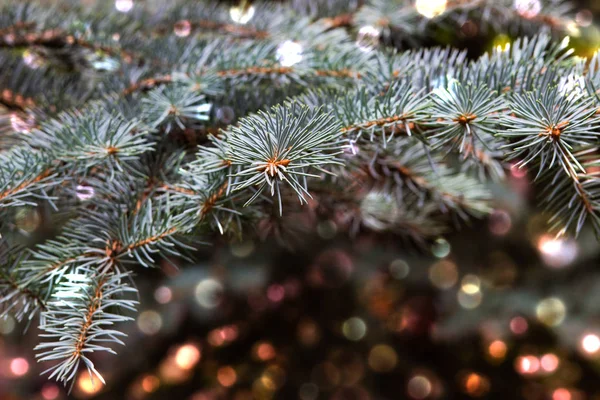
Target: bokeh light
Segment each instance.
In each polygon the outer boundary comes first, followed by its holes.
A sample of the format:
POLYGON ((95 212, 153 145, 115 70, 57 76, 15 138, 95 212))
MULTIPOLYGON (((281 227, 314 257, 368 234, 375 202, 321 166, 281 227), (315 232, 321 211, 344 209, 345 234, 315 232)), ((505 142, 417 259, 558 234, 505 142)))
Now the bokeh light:
POLYGON ((129 12, 133 7, 134 5, 133 0, 116 0, 115 2, 115 6, 116 10, 120 12, 125 13, 129 12))
POLYGON ((540 0, 514 0, 514 6, 518 13, 524 18, 531 19, 537 16, 540 12, 542 8, 542 4, 541 4, 540 0))
POLYGON ((272 284, 274 285, 270 285, 267 289, 267 298, 271 301, 275 303, 283 300, 285 296, 285 290, 283 286, 279 284, 272 284))
POLYGON ((433 18, 442 14, 446 10, 447 4, 447 0, 415 0, 415 7, 418 13, 422 15, 427 18, 433 18))
POLYGON ((563 388, 558 388, 553 391, 552 396, 552 400, 572 400, 571 392, 567 389, 563 388))
POLYGON ((15 320, 12 316, 8 315, 4 315, 6 316, 0 317, 0 334, 5 335, 7 335, 13 332, 16 324, 15 320))
POLYGON ((311 347, 315 345, 320 341, 321 337, 321 331, 318 325, 313 321, 309 319, 304 319, 298 324, 298 328, 297 332, 300 343, 307 347, 311 347))
POLYGON ((285 67, 289 67, 298 63, 303 60, 303 48, 301 44, 297 42, 289 40, 287 40, 278 45, 276 52, 276 57, 280 65, 285 67))
POLYGON ((482 302, 483 296, 481 292, 476 292, 471 294, 462 290, 457 293, 457 300, 460 306, 466 309, 474 309, 478 307, 482 302))
POLYGON ((598 335, 594 334, 587 334, 582 338, 581 343, 581 347, 584 351, 585 352, 589 354, 596 354, 600 349, 600 338, 598 335))
POLYGON ((360 28, 358 32, 357 37, 356 43, 359 49, 365 52, 371 51, 378 46, 380 38, 381 32, 380 30, 370 25, 368 25, 360 28))
POLYGON ((221 283, 216 280, 211 278, 207 278, 199 282, 195 290, 195 294, 197 302, 203 307, 209 309, 217 307, 221 302, 224 289, 221 283))
POLYGON ((143 391, 147 393, 152 393, 156 391, 159 387, 160 385, 160 381, 156 376, 152 375, 147 375, 142 378, 141 385, 143 391))
POLYGON ((365 335, 367 331, 367 326, 363 320, 358 317, 352 317, 345 321, 342 326, 342 331, 345 337, 353 341, 358 341, 362 339, 365 335))
POLYGON ((584 9, 576 13, 575 20, 578 25, 582 27, 587 27, 591 25, 593 21, 593 15, 591 11, 586 9, 584 9))
POLYGON ((34 232, 39 227, 42 220, 39 210, 34 208, 28 207, 22 207, 18 208, 15 216, 15 220, 17 228, 25 232, 30 233, 34 232))
POLYGON ((447 240, 443 238, 439 238, 437 239, 436 239, 431 248, 432 254, 438 258, 443 258, 449 255, 451 250, 451 247, 447 240))
POLYGON ((541 367, 545 372, 549 373, 553 373, 558 367, 560 363, 559 357, 552 353, 548 353, 540 357, 540 363, 541 367))
POLYGON ((536 315, 539 321, 547 325, 552 327, 560 325, 564 320, 566 316, 566 307, 563 301, 556 297, 552 297, 541 300, 536 307, 536 315))
POLYGON ((403 279, 408 276, 410 272, 410 268, 407 262, 401 259, 396 259, 390 263, 389 269, 391 276, 398 280, 403 279))
POLYGON ((35 125, 35 119, 30 114, 26 118, 20 114, 14 112, 10 114, 10 121, 11 127, 15 132, 20 133, 30 133, 35 125))
POLYGON ((467 374, 463 377, 462 382, 463 391, 467 394, 472 397, 481 397, 485 395, 489 392, 490 388, 490 384, 489 379, 480 374, 473 372, 467 374))
POLYGON ((557 238, 547 235, 543 235, 538 241, 538 248, 541 257, 545 264, 554 268, 560 268, 568 266, 576 259, 578 252, 577 242, 573 239, 561 238, 557 238))
POLYGON ((86 372, 82 372, 79 376, 77 380, 77 385, 78 389, 84 396, 88 397, 95 394, 99 393, 102 389, 104 385, 97 377, 93 376, 86 372))
POLYGON ((155 290, 154 295, 155 300, 160 304, 165 304, 169 303, 172 299, 173 295, 172 291, 169 287, 165 286, 160 286, 155 290))
POLYGON ((521 335, 528 331, 528 323, 526 319, 520 316, 516 317, 512 318, 509 324, 510 330, 516 335, 521 335))
POLYGON ((59 398, 60 394, 60 390, 58 386, 56 384, 52 383, 45 383, 40 392, 42 397, 45 400, 55 400, 59 398))
POLYGON ((507 211, 499 209, 495 209, 492 213, 489 218, 489 228, 491 233, 498 236, 502 236, 507 234, 510 230, 512 226, 512 220, 510 215, 507 211))
POLYGON ((515 367, 516 371, 523 375, 534 374, 538 372, 540 368, 540 362, 538 358, 532 355, 528 355, 524 356, 520 356, 515 359, 515 367))
POLYGON ((10 366, 10 370, 13 376, 18 377, 20 377, 26 375, 30 368, 29 363, 25 358, 19 357, 12 360, 11 359, 10 366))
POLYGON ((254 354, 256 359, 260 361, 268 361, 276 357, 276 353, 275 349, 271 343, 265 342, 260 342, 255 344, 254 349, 254 354))
POLYGON ((426 376, 420 375, 415 375, 409 379, 407 386, 407 391, 408 395, 414 399, 420 400, 428 397, 432 392, 432 384, 430 380, 426 376))
POLYGON ((239 6, 235 6, 230 9, 230 17, 235 23, 244 24, 248 23, 251 20, 255 13, 255 7, 251 5, 245 6, 241 5, 239 6))
POLYGON ((93 187, 88 186, 84 185, 78 185, 76 188, 76 195, 78 199, 82 201, 86 201, 92 199, 94 196, 95 192, 93 188, 93 187))
POLYGON ((504 356, 505 358, 507 352, 507 348, 506 343, 500 340, 494 340, 488 347, 488 352, 491 357, 495 359, 504 359, 504 356))
POLYGON ((465 275, 461 281, 461 290, 467 294, 475 294, 480 292, 481 286, 481 281, 478 276, 471 274, 467 274, 469 275, 465 275))
POLYGON ((449 260, 440 260, 432 265, 429 269, 429 278, 434 286, 440 289, 448 289, 455 285, 458 279, 458 271, 457 267, 455 263, 449 260))
POLYGON ((175 354, 174 359, 176 366, 184 370, 189 370, 195 367, 195 365, 199 362, 201 355, 200 350, 197 345, 191 344, 185 344, 178 348, 175 354))
POLYGON ((230 245, 231 252, 235 257, 240 258, 246 258, 253 254, 255 250, 255 243, 251 240, 246 240, 241 242, 235 242, 230 245))
POLYGON ((234 369, 230 366, 225 366, 218 369, 217 374, 217 379, 222 386, 227 387, 234 385, 237 379, 237 375, 234 369))
POLYGON ((384 344, 380 344, 373 347, 369 353, 368 360, 369 367, 376 372, 388 372, 392 370, 396 367, 398 361, 398 357, 396 352, 391 346, 384 344))
POLYGON ((186 37, 190 35, 192 28, 190 21, 186 20, 180 20, 175 23, 174 28, 174 32, 176 36, 181 37, 186 37))
POLYGON ((163 322, 161 315, 157 312, 153 310, 148 310, 139 314, 137 321, 138 327, 141 332, 147 335, 154 335, 158 333, 162 327, 163 322))

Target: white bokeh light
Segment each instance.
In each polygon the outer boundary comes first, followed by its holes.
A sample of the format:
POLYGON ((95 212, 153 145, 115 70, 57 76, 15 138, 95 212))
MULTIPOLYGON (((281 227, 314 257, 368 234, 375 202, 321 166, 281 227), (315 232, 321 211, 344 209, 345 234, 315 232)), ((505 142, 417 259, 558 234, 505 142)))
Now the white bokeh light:
POLYGON ((251 20, 255 13, 255 9, 252 5, 248 7, 238 6, 232 7, 230 10, 230 17, 235 23, 244 24, 248 23, 251 20))
POLYGON ((564 238, 555 238, 544 234, 538 241, 538 248, 541 257, 545 264, 554 268, 563 268, 573 263, 577 256, 578 252, 578 247, 575 240, 564 238))
POLYGON ((277 48, 276 53, 276 57, 280 64, 285 67, 288 67, 298 63, 302 60, 303 56, 302 54, 303 50, 302 46, 298 43, 290 40, 286 40, 280 44, 277 48))
POLYGON ((533 18, 538 15, 541 11, 542 7, 540 0, 514 0, 514 6, 518 13, 523 17, 529 19, 533 18))
POLYGON ((88 200, 94 197, 95 192, 93 188, 89 186, 82 185, 78 185, 76 188, 76 194, 79 200, 84 201, 88 200))
POLYGON ((211 278, 207 278, 199 282, 196 287, 195 292, 195 296, 197 301, 203 308, 210 309, 217 307, 221 302, 221 297, 223 293, 224 288, 220 282, 216 280, 211 278))
POLYGON ((600 339, 597 335, 593 334, 587 334, 582 338, 581 342, 581 346, 583 350, 587 353, 592 354, 597 353, 600 349, 600 339))
POLYGON ((360 28, 358 32, 356 43, 360 50, 367 52, 373 50, 378 45, 381 32, 380 30, 372 26, 368 25, 360 28))
POLYGON ((116 0, 115 3, 115 7, 119 12, 126 13, 130 11, 133 7, 133 0, 116 0))

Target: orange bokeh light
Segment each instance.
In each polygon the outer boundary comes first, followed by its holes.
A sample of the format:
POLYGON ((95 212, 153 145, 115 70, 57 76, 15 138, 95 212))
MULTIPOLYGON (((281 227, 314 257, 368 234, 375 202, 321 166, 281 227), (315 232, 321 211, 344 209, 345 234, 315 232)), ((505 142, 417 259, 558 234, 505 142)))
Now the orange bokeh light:
POLYGON ((501 359, 505 357, 507 351, 507 347, 505 343, 503 341, 499 340, 495 340, 490 344, 488 349, 490 356, 494 358, 501 359))
POLYGON ((235 371, 232 367, 228 366, 224 366, 219 369, 217 373, 217 379, 222 386, 227 387, 234 385, 237 379, 237 375, 235 371))
POLYGON ((142 379, 141 384, 143 390, 147 393, 151 393, 157 390, 160 384, 159 380, 156 376, 152 375, 147 375, 142 379))

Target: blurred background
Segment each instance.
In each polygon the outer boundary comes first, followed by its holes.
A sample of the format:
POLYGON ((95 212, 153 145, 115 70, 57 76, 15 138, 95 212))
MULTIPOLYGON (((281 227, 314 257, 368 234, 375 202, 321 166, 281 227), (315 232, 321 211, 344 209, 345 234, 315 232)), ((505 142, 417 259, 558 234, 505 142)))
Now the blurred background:
MULTIPOLYGON (((316 400, 441 399, 528 399, 569 400, 600 399, 600 245, 591 232, 585 231, 579 239, 557 239, 545 233, 547 218, 531 206, 536 195, 525 170, 512 169, 506 184, 493 187, 498 207, 491 217, 434 241, 425 248, 417 248, 393 237, 361 232, 350 239, 344 230, 344 216, 330 220, 308 219, 293 246, 285 246, 272 239, 259 240, 260 232, 273 227, 258 225, 259 235, 231 244, 223 240, 201 249, 193 265, 175 259, 158 270, 143 271, 135 277, 141 296, 138 319, 124 328, 128 335, 117 356, 99 354, 94 361, 109 385, 90 380, 86 373, 78 377, 72 395, 39 374, 45 369, 35 361, 33 350, 38 334, 35 321, 27 328, 9 317, 0 321, 0 400, 121 399, 221 400, 280 399, 316 400)), ((428 44, 448 44, 467 49, 472 57, 513 40, 513 32, 480 31, 476 23, 467 19, 459 28, 440 29, 428 44)), ((600 47, 600 1, 577 1, 568 34, 579 56, 590 56, 600 47)), ((43 227, 43 217, 24 209, 19 228, 31 232, 43 227)), ((515 11, 535 13, 537 0, 515 0, 515 11)), ((115 0, 116 10, 127 13, 135 0, 115 0)))

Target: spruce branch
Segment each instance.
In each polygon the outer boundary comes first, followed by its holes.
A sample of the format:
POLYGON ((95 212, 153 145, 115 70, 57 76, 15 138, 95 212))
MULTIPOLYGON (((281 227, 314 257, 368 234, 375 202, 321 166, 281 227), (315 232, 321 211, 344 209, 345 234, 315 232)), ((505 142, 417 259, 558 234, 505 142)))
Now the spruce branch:
POLYGON ((0 152, 0 209, 4 207, 11 207, 27 205, 35 205, 35 199, 48 199, 50 198, 47 192, 50 188, 57 185, 56 174, 52 160, 46 155, 40 154, 28 146, 19 146, 11 149, 5 152, 0 152))
POLYGON ((177 235, 188 233, 198 221, 197 219, 187 219, 185 214, 177 208, 177 204, 171 205, 170 196, 158 198, 158 203, 154 204, 148 199, 138 211, 123 215, 120 219, 119 226, 115 236, 108 244, 106 250, 107 255, 111 260, 127 262, 132 259, 146 268, 155 264, 155 255, 162 257, 182 255, 179 249, 185 249, 192 250, 193 248, 183 243, 177 239, 177 235))
POLYGON ((380 136, 385 147, 398 131, 410 137, 414 133, 420 135, 417 126, 425 122, 427 117, 426 110, 429 105, 424 90, 414 90, 408 82, 394 84, 381 96, 372 96, 364 89, 358 91, 354 96, 340 95, 338 102, 333 104, 333 110, 344 126, 341 131, 346 135, 351 136, 353 141, 358 142, 364 132, 368 136, 369 140, 373 141, 376 134, 380 136))
POLYGON ((37 290, 27 287, 22 281, 22 277, 17 267, 25 256, 22 248, 13 246, 11 247, 5 239, 0 238, 0 317, 7 315, 14 315, 18 322, 26 319, 30 321, 39 310, 46 310, 46 300, 43 295, 37 290))
POLYGON ((600 199, 598 193, 600 182, 597 171, 598 161, 598 147, 592 146, 573 153, 575 157, 585 169, 585 172, 578 172, 575 176, 567 174, 558 166, 549 169, 543 173, 539 183, 544 188, 540 195, 546 211, 550 214, 549 225, 550 230, 560 236, 570 232, 578 235, 583 228, 586 221, 590 221, 596 234, 600 236, 600 199))
POLYGON ((473 156, 478 151, 485 151, 486 137, 494 135, 501 120, 502 113, 506 107, 502 97, 497 96, 493 91, 484 86, 476 87, 471 84, 464 85, 457 81, 450 84, 448 88, 441 88, 434 90, 431 100, 433 104, 431 109, 432 113, 431 118, 434 129, 428 137, 435 147, 445 147, 459 152, 467 156, 473 156))
POLYGON ((407 138, 384 149, 363 149, 358 155, 355 163, 364 167, 364 171, 373 190, 377 190, 395 195, 396 200, 401 207, 406 209, 426 207, 431 210, 436 210, 443 214, 456 216, 459 220, 467 221, 472 217, 479 218, 491 212, 491 196, 484 184, 465 174, 458 173, 444 164, 442 154, 436 153, 431 153, 419 140, 407 138))
POLYGON ((534 169, 544 189, 541 203, 551 216, 552 230, 580 232, 587 221, 599 231, 598 140, 598 56, 588 66, 574 57, 566 41, 556 43, 548 34, 522 40, 469 62, 465 51, 438 48, 403 51, 378 50, 378 45, 416 43, 439 25, 470 19, 501 31, 509 21, 519 20, 519 31, 546 24, 561 29, 565 1, 550 0, 537 16, 515 15, 513 0, 448 1, 445 14, 425 19, 410 1, 372 0, 358 10, 358 3, 329 0, 303 8, 308 16, 296 17, 289 6, 254 3, 252 20, 233 24, 228 5, 178 0, 156 15, 148 5, 137 2, 132 13, 116 13, 113 3, 67 10, 57 5, 1 5, 0 19, 0 85, 0 143, 9 143, 0 150, 0 229, 5 229, 19 206, 39 206, 49 200, 67 221, 60 234, 26 249, 0 250, 0 304, 20 319, 31 319, 40 309, 45 342, 38 347, 38 359, 57 363, 48 371, 52 377, 68 384, 83 365, 100 378, 88 355, 93 351, 112 351, 101 342, 120 343, 120 334, 110 326, 129 318, 116 315, 115 306, 133 309, 135 303, 122 297, 130 293, 128 266, 156 266, 158 257, 184 257, 192 247, 185 239, 218 231, 222 234, 243 232, 247 222, 283 236, 303 218, 314 224, 319 216, 334 220, 354 233, 363 230, 387 233, 421 243, 447 231, 450 221, 461 223, 486 216, 492 205, 486 181, 503 179, 505 158, 534 169), (382 32, 367 49, 354 39, 355 28, 364 24, 382 32), (23 135, 12 116, 33 116, 23 135), (297 200, 309 206, 287 212, 297 200), (294 53, 291 61, 284 56, 290 44, 294 53), (194 156, 190 144, 201 144, 194 156), (25 55, 8 49, 28 49, 25 55))
POLYGON ((140 154, 153 150, 153 143, 149 141, 139 121, 135 120, 126 121, 122 116, 102 110, 96 112, 89 109, 82 112, 64 112, 58 118, 42 124, 40 128, 34 132, 30 141, 32 145, 41 148, 55 159, 68 165, 81 165, 86 169, 101 165, 107 165, 112 171, 127 168, 126 162, 137 159, 140 154))
POLYGON ((117 354, 104 343, 125 345, 120 338, 127 335, 112 328, 115 324, 133 320, 129 317, 117 314, 120 310, 135 311, 136 301, 127 298, 128 294, 138 292, 126 283, 129 275, 115 272, 99 275, 93 269, 79 268, 74 272, 67 275, 48 304, 48 309, 42 313, 42 323, 39 327, 43 332, 40 336, 46 340, 36 346, 38 362, 51 362, 55 364, 43 373, 49 373, 49 377, 65 384, 71 383, 70 389, 81 365, 85 366, 93 380, 94 376, 104 383, 103 377, 96 369, 90 357, 91 353, 102 351, 117 354))
POLYGON ((207 103, 203 95, 190 91, 186 88, 181 86, 167 86, 167 87, 156 89, 149 92, 147 96, 142 99, 142 105, 144 106, 143 119, 149 122, 152 127, 156 128, 164 124, 165 131, 168 133, 176 126, 182 129, 190 125, 190 122, 205 121, 209 119, 208 114, 211 108, 211 104, 207 103))
POLYGON ((574 155, 574 152, 583 147, 594 144, 599 136, 600 120, 596 114, 596 109, 592 103, 592 99, 575 90, 571 92, 560 91, 558 87, 552 87, 541 92, 537 91, 524 94, 514 94, 511 100, 511 110, 514 115, 505 117, 506 129, 502 131, 500 135, 514 140, 507 146, 511 151, 509 159, 519 159, 517 165, 521 167, 535 162, 538 172, 538 176, 551 168, 556 163, 561 166, 565 173, 575 179, 578 173, 585 173, 585 169, 574 155))
POLYGON ((245 204, 250 204, 268 188, 272 197, 276 194, 281 207, 281 185, 285 183, 295 191, 301 203, 306 201, 306 196, 310 197, 307 185, 307 178, 320 178, 319 173, 331 173, 325 168, 331 164, 340 164, 338 157, 341 145, 339 123, 329 114, 311 112, 308 108, 296 102, 290 102, 282 106, 275 106, 268 112, 261 112, 240 120, 239 125, 231 128, 226 138, 230 153, 228 155, 233 170, 231 175, 236 178, 232 185, 232 191, 256 187, 256 192, 245 204))
POLYGON ((242 214, 237 208, 236 203, 240 202, 239 196, 233 196, 228 193, 230 181, 225 174, 219 173, 207 174, 198 164, 190 163, 182 173, 184 180, 176 185, 165 185, 165 190, 172 193, 175 203, 181 198, 184 210, 182 215, 186 215, 193 220, 201 222, 208 221, 211 226, 223 235, 234 223, 238 231, 242 230, 240 218, 242 214))

